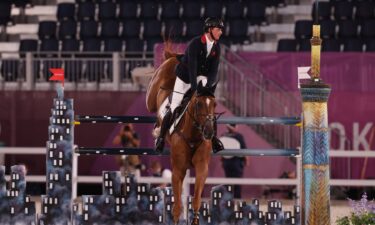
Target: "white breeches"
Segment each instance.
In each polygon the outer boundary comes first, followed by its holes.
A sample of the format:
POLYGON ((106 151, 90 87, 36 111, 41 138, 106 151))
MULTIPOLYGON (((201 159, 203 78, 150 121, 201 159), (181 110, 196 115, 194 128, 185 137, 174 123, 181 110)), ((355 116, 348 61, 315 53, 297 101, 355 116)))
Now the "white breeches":
MULTIPOLYGON (((175 83, 172 96, 171 104, 170 108, 171 106, 172 114, 176 108, 180 105, 185 93, 190 89, 191 85, 184 82, 180 79, 177 76, 175 83)), ((201 80, 204 87, 207 83, 207 77, 203 76, 198 76, 197 79, 197 83, 198 85, 201 80)))

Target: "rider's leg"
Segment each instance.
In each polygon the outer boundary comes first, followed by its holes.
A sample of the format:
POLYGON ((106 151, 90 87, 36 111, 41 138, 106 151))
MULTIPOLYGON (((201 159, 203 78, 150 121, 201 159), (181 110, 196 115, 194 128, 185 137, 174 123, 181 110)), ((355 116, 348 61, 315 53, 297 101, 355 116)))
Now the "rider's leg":
POLYGON ((180 104, 182 100, 184 95, 188 89, 190 89, 191 84, 187 84, 177 77, 175 83, 173 92, 172 97, 171 104, 170 108, 165 115, 160 128, 161 128, 159 137, 157 139, 156 144, 156 148, 155 150, 160 153, 162 152, 165 144, 165 136, 173 120, 173 116, 172 116, 174 111, 180 104))

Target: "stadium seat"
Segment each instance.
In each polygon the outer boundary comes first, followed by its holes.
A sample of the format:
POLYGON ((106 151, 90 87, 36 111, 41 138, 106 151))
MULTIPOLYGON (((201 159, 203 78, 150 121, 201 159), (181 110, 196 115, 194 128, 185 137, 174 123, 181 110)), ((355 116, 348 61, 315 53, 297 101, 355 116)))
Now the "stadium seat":
POLYGON ((339 28, 338 37, 341 39, 348 39, 357 38, 358 36, 358 26, 357 22, 350 20, 339 21, 339 28))
POLYGON ((94 3, 92 2, 83 2, 78 5, 78 10, 77 19, 81 21, 84 20, 94 20, 95 18, 95 8, 96 8, 94 3))
POLYGON ((157 1, 143 1, 145 2, 141 2, 141 10, 140 17, 146 19, 155 19, 158 17, 159 7, 159 6, 157 1))
POLYGON ((246 20, 241 20, 237 19, 239 20, 230 20, 229 23, 229 37, 231 41, 231 44, 245 44, 246 41, 249 42, 248 29, 248 24, 246 20))
POLYGON ((295 28, 294 32, 296 40, 297 39, 311 39, 312 35, 312 25, 313 25, 312 21, 308 20, 298 20, 297 22, 296 20, 295 28))
POLYGON ((29 5, 31 6, 32 4, 31 0, 12 0, 12 2, 16 7, 25 8, 29 5))
POLYGON ((141 57, 143 56, 144 46, 144 41, 139 39, 140 38, 131 38, 125 40, 126 47, 125 52, 126 50, 126 56, 129 57, 141 57))
POLYGON ((165 21, 165 29, 164 36, 169 38, 170 36, 173 40, 173 38, 177 38, 182 37, 183 33, 183 29, 184 25, 182 21, 177 19, 175 20, 169 20, 165 21))
POLYGON ((62 41, 62 49, 61 49, 63 53, 61 56, 67 59, 64 59, 64 64, 65 76, 67 81, 78 81, 82 76, 82 62, 79 60, 75 60, 75 58, 69 58, 75 54, 72 53, 80 52, 80 41, 73 39, 67 39, 62 41))
POLYGON ((207 1, 209 2, 205 2, 204 11, 205 18, 209 17, 218 18, 222 18, 223 16, 223 7, 224 7, 222 2, 218 1, 207 1))
POLYGON ((294 39, 281 39, 278 41, 277 52, 293 52, 297 51, 297 41, 294 39))
POLYGON ((375 39, 374 39, 367 41, 366 44, 366 52, 375 52, 375 39))
POLYGON ((341 42, 339 40, 335 39, 326 39, 322 41, 322 51, 325 52, 340 52, 341 50, 341 42))
POLYGON ((262 25, 266 24, 266 5, 262 2, 255 1, 251 2, 248 2, 247 7, 247 17, 249 20, 251 25, 262 25))
MULTIPOLYGON (((319 1, 318 6, 318 19, 319 21, 324 20, 330 20, 331 18, 332 12, 332 8, 330 3, 328 2, 319 1)), ((314 22, 316 19, 316 4, 315 1, 312 7, 312 16, 314 22)))
POLYGON ((120 24, 118 20, 106 20, 101 23, 101 35, 100 33, 101 38, 106 39, 111 38, 115 38, 119 37, 120 24))
POLYGON ((192 19, 190 20, 200 19, 201 17, 201 5, 200 1, 185 1, 182 3, 183 9, 182 17, 185 19, 192 19))
POLYGON ((358 39, 348 39, 344 41, 343 50, 345 52, 361 52, 363 51, 363 47, 364 45, 362 41, 358 39))
POLYGON ((330 39, 335 38, 336 34, 336 22, 334 21, 328 20, 324 20, 320 22, 321 28, 321 37, 324 39, 330 39))
POLYGON ((115 3, 111 2, 104 2, 99 4, 99 12, 98 16, 99 20, 111 20, 116 18, 116 12, 117 8, 115 3))
POLYGON ((121 36, 126 39, 127 38, 138 38, 140 35, 140 29, 141 25, 139 21, 137 20, 127 20, 123 22, 123 25, 122 32, 121 36))
POLYGON ((373 18, 372 20, 368 20, 364 21, 361 27, 361 37, 366 40, 373 39, 375 39, 375 21, 373 18))
POLYGON ((138 16, 137 11, 138 6, 136 1, 123 1, 119 3, 120 7, 119 18, 124 19, 133 19, 137 17, 138 16))
POLYGON ((234 19, 238 19, 243 18, 244 14, 244 8, 245 8, 243 3, 238 1, 226 1, 225 5, 226 7, 226 14, 225 16, 227 20, 234 19))
POLYGON ((353 10, 354 6, 351 2, 347 1, 342 1, 334 3, 334 18, 337 20, 351 20, 353 17, 353 10))
POLYGON ((62 51, 65 52, 79 52, 80 50, 80 41, 73 39, 67 39, 62 41, 62 51))
POLYGON ((178 2, 172 1, 163 1, 162 4, 161 11, 162 9, 161 16, 161 17, 163 20, 168 19, 176 19, 180 17, 180 5, 178 2))
POLYGON ((300 39, 298 42, 298 51, 301 52, 310 52, 311 50, 311 43, 309 39, 300 39))
POLYGON ((116 39, 106 39, 104 42, 104 51, 107 52, 122 52, 123 50, 123 40, 118 38, 114 38, 116 39))
POLYGON ((41 41, 40 50, 40 51, 45 52, 55 52, 59 51, 59 43, 57 39, 45 39, 41 41))
POLYGON ((160 37, 161 39, 162 28, 162 24, 160 21, 154 20, 147 20, 145 21, 144 22, 144 28, 143 37, 146 39, 150 37, 155 38, 155 37, 159 38, 160 37))
POLYGON ((75 39, 77 32, 77 24, 75 21, 71 20, 67 20, 65 21, 61 21, 59 25, 59 39, 75 39))
POLYGON ((80 24, 80 38, 83 40, 89 39, 96 38, 98 33, 98 23, 95 21, 90 20, 86 21, 82 21, 80 24))
POLYGON ((374 2, 366 1, 362 1, 357 3, 355 18, 360 21, 364 21, 369 19, 373 19, 374 17, 375 4, 374 2))
POLYGON ((188 39, 198 35, 202 34, 203 26, 204 24, 202 20, 191 20, 186 22, 186 36, 188 39))
POLYGON ((38 51, 38 40, 32 39, 24 39, 20 41, 20 46, 19 51, 22 52, 34 52, 38 51))
POLYGON ((38 33, 39 39, 43 39, 54 38, 56 37, 57 26, 55 21, 41 21, 39 24, 38 33))
POLYGON ((146 51, 149 52, 153 52, 154 49, 154 45, 158 43, 163 43, 163 39, 161 37, 157 38, 157 37, 155 38, 150 38, 146 39, 146 51))
POLYGON ((76 15, 75 10, 75 4, 73 3, 59 3, 57 7, 57 17, 59 21, 64 20, 69 20, 73 19, 74 20, 76 15))
POLYGON ((0 2, 0 27, 1 25, 6 26, 11 20, 11 3, 9 2, 0 2))
POLYGON ((83 41, 83 52, 101 52, 101 43, 100 39, 92 38, 93 39, 88 39, 83 41))

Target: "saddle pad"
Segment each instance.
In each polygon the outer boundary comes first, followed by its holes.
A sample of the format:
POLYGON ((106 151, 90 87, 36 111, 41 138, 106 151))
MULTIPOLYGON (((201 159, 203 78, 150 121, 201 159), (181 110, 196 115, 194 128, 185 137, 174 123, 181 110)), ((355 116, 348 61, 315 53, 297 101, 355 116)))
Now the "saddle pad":
POLYGON ((181 114, 179 115, 177 119, 175 119, 171 126, 169 130, 170 135, 171 134, 173 133, 175 129, 178 125, 181 119, 185 113, 189 105, 189 101, 185 106, 184 109, 183 109, 181 114))

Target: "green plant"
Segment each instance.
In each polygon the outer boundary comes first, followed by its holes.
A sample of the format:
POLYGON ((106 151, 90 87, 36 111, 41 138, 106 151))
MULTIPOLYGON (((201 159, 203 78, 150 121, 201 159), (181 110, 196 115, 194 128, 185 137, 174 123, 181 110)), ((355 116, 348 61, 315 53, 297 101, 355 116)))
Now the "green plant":
POLYGON ((351 212, 350 216, 341 217, 336 220, 337 225, 375 225, 375 205, 374 201, 369 201, 368 202, 366 193, 364 193, 360 201, 356 201, 349 199, 349 203, 351 207, 351 212))

